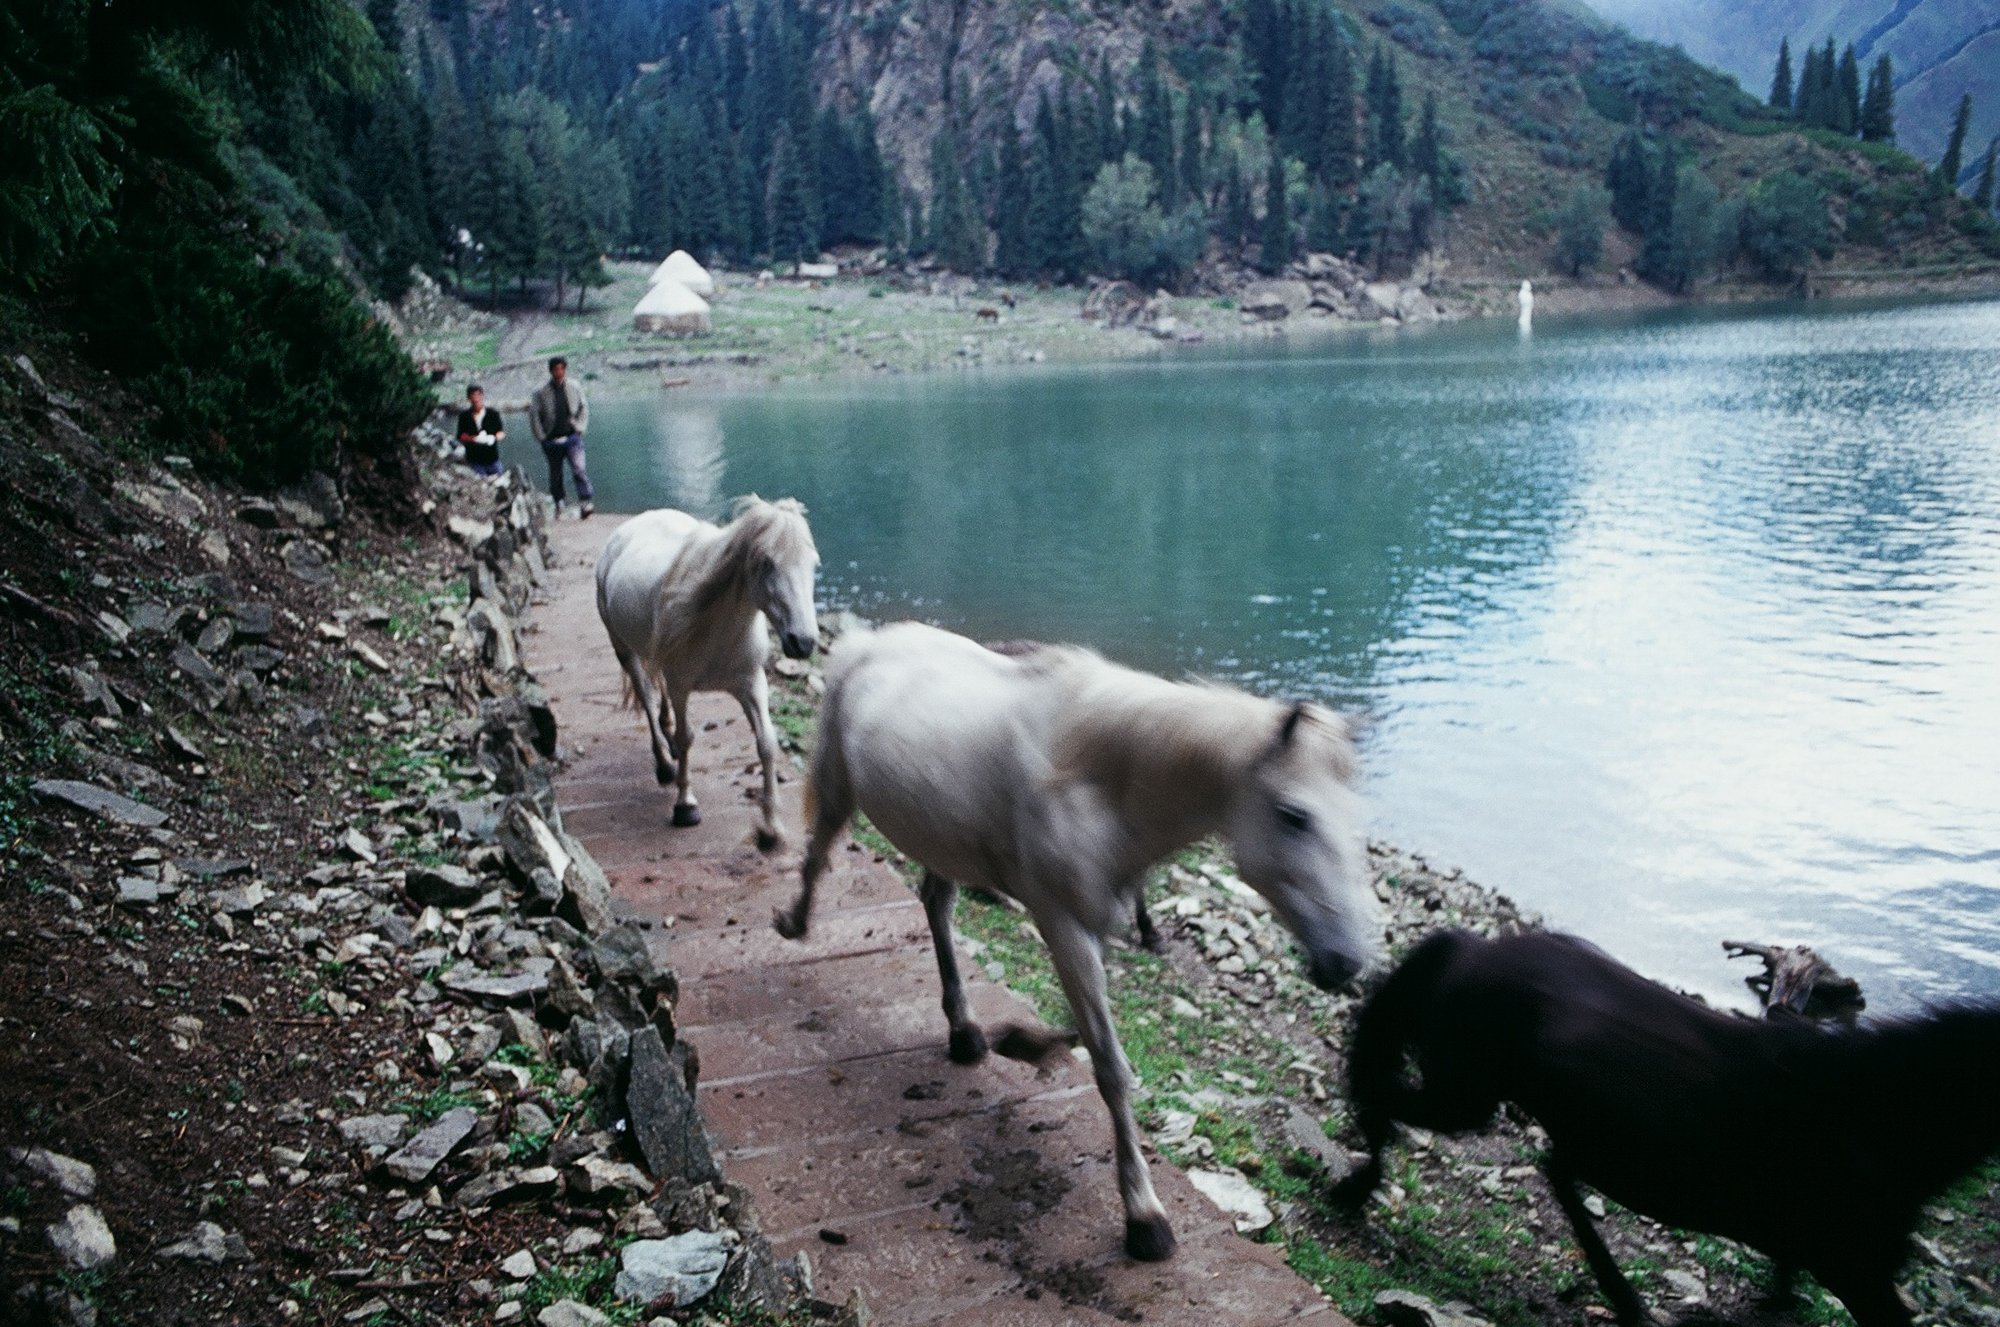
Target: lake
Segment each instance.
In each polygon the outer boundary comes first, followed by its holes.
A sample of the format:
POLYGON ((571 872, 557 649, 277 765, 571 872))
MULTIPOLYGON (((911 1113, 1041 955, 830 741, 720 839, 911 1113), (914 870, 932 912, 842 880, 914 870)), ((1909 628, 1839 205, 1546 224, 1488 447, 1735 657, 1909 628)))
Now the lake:
POLYGON ((918 616, 980 636, 1075 640, 1154 671, 1222 677, 1269 694, 1320 696, 1361 716, 1374 834, 1497 888, 1653 975, 1740 1005, 1742 965, 1724 963, 1721 939, 1810 943, 1862 983, 1878 1011, 1952 995, 2000 996, 2000 301, 1888 306, 1787 306, 1544 320, 1528 338, 1507 322, 1293 337, 1101 365, 863 378, 731 396, 594 400, 589 465, 607 511, 673 505, 718 517, 741 491, 804 498, 824 557, 822 603, 879 618, 918 616))

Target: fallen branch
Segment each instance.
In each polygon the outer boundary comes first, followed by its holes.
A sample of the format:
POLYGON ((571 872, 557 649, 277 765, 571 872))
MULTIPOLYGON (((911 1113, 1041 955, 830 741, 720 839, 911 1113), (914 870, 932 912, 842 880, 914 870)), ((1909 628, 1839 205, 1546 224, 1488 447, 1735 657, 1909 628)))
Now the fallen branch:
POLYGON ((1866 1006, 1858 981, 1842 975, 1807 946, 1782 947, 1726 940, 1722 944, 1729 957, 1756 957, 1764 963, 1764 972, 1745 977, 1745 984, 1759 996, 1767 1016, 1779 1008, 1812 1020, 1832 1019, 1850 1023, 1866 1006))

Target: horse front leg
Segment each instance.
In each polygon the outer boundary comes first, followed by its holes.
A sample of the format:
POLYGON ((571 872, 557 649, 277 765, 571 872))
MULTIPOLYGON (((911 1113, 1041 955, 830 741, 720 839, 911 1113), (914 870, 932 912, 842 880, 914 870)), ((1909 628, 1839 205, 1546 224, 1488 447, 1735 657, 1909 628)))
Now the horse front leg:
POLYGON ((1100 939, 1067 913, 1054 916, 1035 915, 1084 1043, 1091 1057, 1095 1080, 1112 1119, 1120 1192, 1126 1216, 1124 1248, 1128 1255, 1141 1261, 1160 1261, 1172 1256, 1176 1242, 1163 1207, 1154 1190, 1130 1100, 1134 1079, 1110 1018, 1100 939))
POLYGON ((761 765, 762 787, 760 802, 762 821, 755 832, 758 849, 768 852, 780 845, 784 837, 776 807, 776 781, 778 752, 768 709, 768 686, 762 670, 751 672, 749 682, 736 697, 752 730, 761 765))
POLYGON ((931 933, 942 986, 942 1005, 949 1027, 949 1057, 954 1063, 965 1065, 978 1063, 989 1051, 984 1033, 970 1018, 967 1000, 957 961, 953 928, 953 912, 958 891, 955 883, 926 868, 919 886, 919 895, 925 910, 931 933))
POLYGON ((1545 1174, 1559 1205, 1570 1221, 1576 1238, 1601 1290, 1622 1325, 1632 1327, 1652 1322, 1652 1317, 1614 1260, 1577 1190, 1575 1176, 1561 1163, 1559 1154, 1551 1153, 1545 1174))
POLYGON ((691 790, 691 769, 689 754, 692 742, 692 729, 687 716, 688 692, 677 690, 669 678, 668 689, 674 720, 672 738, 676 767, 676 799, 672 812, 671 823, 677 827, 691 827, 701 823, 701 815, 691 790))

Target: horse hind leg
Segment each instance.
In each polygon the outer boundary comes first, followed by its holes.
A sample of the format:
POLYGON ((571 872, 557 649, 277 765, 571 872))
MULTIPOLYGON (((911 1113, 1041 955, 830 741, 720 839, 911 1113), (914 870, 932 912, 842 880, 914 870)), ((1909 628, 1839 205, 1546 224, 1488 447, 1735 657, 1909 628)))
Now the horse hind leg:
POLYGON ((669 691, 674 722, 672 736, 674 756, 678 766, 676 773, 676 798, 670 822, 677 827, 691 827, 701 824, 700 811, 691 790, 691 765, 689 757, 692 741, 692 729, 687 716, 687 693, 674 693, 669 691))
POLYGON ((773 924, 778 933, 786 939, 801 939, 808 929, 816 883, 828 865, 832 845, 857 810, 839 757, 837 731, 825 719, 831 710, 823 709, 820 733, 815 749, 805 794, 808 839, 801 865, 801 885, 798 897, 789 909, 774 909, 773 924))
POLYGON ((1164 944, 1149 913, 1143 883, 1135 900, 1135 924, 1139 943, 1146 950, 1153 953, 1163 952, 1164 944))
POLYGON ((949 1057, 955 1064, 967 1065, 976 1064, 987 1056, 988 1046, 984 1033, 970 1018, 964 987, 959 971, 953 933, 953 911, 957 896, 957 885, 926 868, 919 887, 919 895, 925 910, 931 933, 942 986, 942 1005, 949 1027, 949 1057))
POLYGON ((614 652, 631 688, 631 699, 646 717, 655 765, 656 782, 663 787, 675 781, 676 767, 671 754, 671 717, 665 696, 657 693, 635 654, 625 647, 616 646, 614 652))

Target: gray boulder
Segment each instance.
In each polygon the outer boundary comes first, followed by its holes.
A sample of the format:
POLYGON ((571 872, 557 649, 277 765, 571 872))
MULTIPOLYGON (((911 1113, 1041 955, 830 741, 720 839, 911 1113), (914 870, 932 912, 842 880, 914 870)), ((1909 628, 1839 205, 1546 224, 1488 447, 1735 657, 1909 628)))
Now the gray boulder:
POLYGON ((687 1086, 685 1049, 677 1045, 670 1054, 657 1028, 649 1026, 631 1035, 629 1073, 625 1100, 632 1133, 649 1170, 656 1178, 683 1177, 694 1183, 719 1182, 721 1176, 709 1146, 693 1094, 687 1086))
POLYGON ((485 891, 482 880, 463 868, 447 865, 413 867, 406 875, 405 890, 411 899, 421 905, 434 905, 442 908, 463 907, 476 903, 485 891))
POLYGON ((634 1241, 621 1251, 621 1267, 614 1284, 615 1295, 647 1305, 661 1304, 684 1309, 713 1291, 739 1239, 734 1231, 726 1228, 715 1232, 692 1231, 665 1239, 634 1241))

